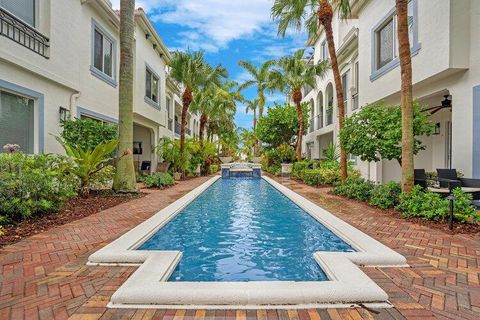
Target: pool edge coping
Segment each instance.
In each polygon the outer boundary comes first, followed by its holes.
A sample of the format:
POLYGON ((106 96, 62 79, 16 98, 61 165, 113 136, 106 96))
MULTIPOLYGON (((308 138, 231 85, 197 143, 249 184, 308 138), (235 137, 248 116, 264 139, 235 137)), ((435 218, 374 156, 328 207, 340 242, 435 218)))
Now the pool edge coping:
POLYGON ((108 265, 113 266, 134 265, 139 267, 112 296, 109 307, 114 308, 124 308, 156 306, 171 306, 177 308, 199 307, 214 308, 230 306, 235 307, 262 307, 273 306, 277 308, 307 305, 323 306, 338 305, 347 306, 362 304, 371 304, 388 307, 388 295, 361 270, 358 266, 387 267, 408 267, 406 258, 332 214, 299 194, 268 177, 262 176, 265 181, 354 248, 358 252, 315 252, 314 257, 329 279, 328 281, 305 282, 275 281, 245 282, 166 282, 180 260, 182 253, 178 251, 147 251, 135 250, 172 219, 221 177, 216 175, 110 243, 88 257, 87 265, 108 265))

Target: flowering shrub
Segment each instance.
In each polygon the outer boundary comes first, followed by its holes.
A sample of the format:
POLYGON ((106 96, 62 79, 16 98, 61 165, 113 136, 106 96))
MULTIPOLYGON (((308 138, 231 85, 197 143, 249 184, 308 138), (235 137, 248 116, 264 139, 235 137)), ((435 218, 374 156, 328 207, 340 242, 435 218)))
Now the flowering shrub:
POLYGON ((20 146, 17 144, 7 144, 3 146, 3 150, 7 153, 14 153, 19 151, 20 150, 20 146))

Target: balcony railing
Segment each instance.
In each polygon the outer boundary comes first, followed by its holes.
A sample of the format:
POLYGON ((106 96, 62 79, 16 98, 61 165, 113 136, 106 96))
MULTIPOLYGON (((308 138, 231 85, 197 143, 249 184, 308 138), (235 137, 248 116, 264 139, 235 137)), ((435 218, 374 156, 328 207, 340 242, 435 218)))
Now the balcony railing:
POLYGON ((359 98, 358 94, 356 94, 352 96, 352 110, 354 110, 358 109, 359 105, 359 98))
POLYGON ((175 122, 175 132, 176 134, 180 134, 180 130, 181 132, 180 127, 181 127, 180 124, 181 123, 175 122))
POLYGON ((191 129, 187 127, 188 128, 185 128, 186 133, 187 135, 191 135, 191 129))
POLYGON ((47 59, 49 58, 49 52, 50 42, 49 38, 40 33, 29 25, 24 22, 4 9, 0 7, 0 34, 23 46, 47 59))
POLYGON ((168 119, 168 130, 173 131, 173 119, 168 119))

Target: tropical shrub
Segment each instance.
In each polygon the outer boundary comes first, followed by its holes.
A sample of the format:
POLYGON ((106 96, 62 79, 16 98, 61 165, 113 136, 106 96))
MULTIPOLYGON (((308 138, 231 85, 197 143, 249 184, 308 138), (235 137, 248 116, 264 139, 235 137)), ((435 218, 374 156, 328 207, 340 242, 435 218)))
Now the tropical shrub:
POLYGON ((348 177, 344 182, 335 186, 332 190, 334 194, 357 200, 364 201, 364 202, 369 201, 374 185, 373 183, 362 178, 358 177, 348 177))
POLYGON ((186 154, 182 154, 180 151, 180 141, 166 139, 161 141, 157 149, 157 153, 160 159, 163 159, 163 161, 170 164, 169 168, 169 172, 174 173, 179 172, 183 172, 187 169, 188 165, 188 160, 186 154))
POLYGON ((200 142, 196 140, 191 139, 186 141, 186 151, 188 159, 187 169, 187 173, 191 174, 194 173, 199 165, 201 166, 201 174, 208 174, 210 165, 214 163, 216 158, 217 151, 214 143, 207 141, 200 142))
MULTIPOLYGON (((349 117, 345 118, 344 125, 340 133, 340 141, 346 152, 354 156, 359 156, 362 161, 379 161, 382 159, 396 160, 400 163, 402 152, 401 148, 402 130, 402 111, 400 105, 387 105, 382 102, 378 102, 364 107, 358 112, 349 117)), ((413 127, 415 139, 414 144, 413 153, 416 154, 420 151, 426 149, 419 138, 420 136, 429 135, 433 132, 433 125, 427 113, 423 112, 419 104, 415 101, 414 106, 414 114, 413 127)))
POLYGON ((21 220, 37 214, 56 212, 68 198, 75 196, 75 187, 77 180, 73 177, 65 173, 65 168, 67 161, 64 157, 53 155, 26 155, 22 153, 12 153, 10 154, 0 154, 0 218, 4 216, 3 223, 6 220, 21 220))
POLYGON ((276 148, 276 152, 278 156, 282 163, 288 163, 292 162, 295 158, 295 151, 293 147, 287 144, 282 144, 276 148))
POLYGON ((110 183, 112 182, 115 174, 116 169, 113 165, 109 165, 107 164, 103 169, 96 173, 91 176, 90 181, 90 187, 92 190, 96 190, 108 188, 110 183))
POLYGON ((66 120, 61 123, 63 130, 60 135, 63 141, 73 148, 80 148, 84 150, 92 150, 99 144, 114 140, 118 138, 117 126, 90 119, 76 119, 74 120, 66 120))
POLYGON ((454 218, 462 223, 476 221, 476 222, 480 221, 480 213, 477 212, 475 208, 472 204, 472 198, 473 198, 472 194, 463 192, 460 187, 453 190, 453 194, 455 198, 454 205, 454 218))
POLYGON ((96 175, 107 167, 108 162, 112 160, 108 155, 111 155, 118 145, 118 140, 113 140, 103 143, 98 144, 94 149, 86 149, 86 150, 79 146, 73 146, 58 138, 57 139, 64 148, 68 157, 70 157, 71 161, 67 167, 66 171, 78 177, 80 181, 80 194, 85 197, 89 196, 91 185, 91 179, 96 175))
POLYGON ((399 200, 399 204, 396 208, 401 212, 404 217, 417 217, 429 220, 434 220, 436 221, 441 220, 448 211, 449 206, 447 200, 441 198, 441 197, 438 193, 428 192, 424 192, 422 186, 415 186, 411 193, 401 193, 399 200))
POLYGON ((385 184, 379 184, 375 186, 371 192, 369 202, 372 205, 378 207, 382 209, 393 208, 399 203, 399 199, 401 192, 401 185, 397 182, 392 181, 385 184))
POLYGON ((175 184, 175 181, 172 176, 168 173, 154 173, 154 174, 147 176, 143 178, 143 181, 146 187, 150 188, 153 187, 159 188, 171 186, 175 184))
MULTIPOLYGON (((273 107, 268 108, 267 115, 259 119, 257 124, 256 135, 261 142, 269 144, 271 148, 275 148, 283 144, 291 144, 294 137, 298 136, 298 131, 299 125, 297 112, 295 106, 287 105, 276 105, 273 107)), ((309 121, 308 117, 304 117, 304 134, 307 130, 309 125, 309 121)), ((301 107, 303 107, 303 114, 308 114, 309 109, 307 103, 301 107)))
POLYGON ((315 186, 322 185, 330 185, 340 181, 341 172, 339 168, 325 168, 321 167, 318 169, 308 169, 304 170, 301 174, 301 178, 306 184, 315 186))

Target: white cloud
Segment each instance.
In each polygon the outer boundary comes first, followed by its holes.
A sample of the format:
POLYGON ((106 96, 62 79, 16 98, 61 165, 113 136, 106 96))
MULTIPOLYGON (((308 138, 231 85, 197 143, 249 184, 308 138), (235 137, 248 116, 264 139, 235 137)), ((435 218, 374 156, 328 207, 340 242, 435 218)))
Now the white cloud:
MULTIPOLYGON (((214 52, 227 47, 230 41, 252 37, 263 34, 270 35, 273 28, 270 13, 272 0, 157 0, 137 0, 136 7, 143 7, 153 21, 161 21, 165 23, 173 23, 185 27, 188 31, 178 35, 178 46, 194 50, 201 49, 210 52, 214 52)), ((119 8, 120 0, 112 0, 113 8, 119 8)))

